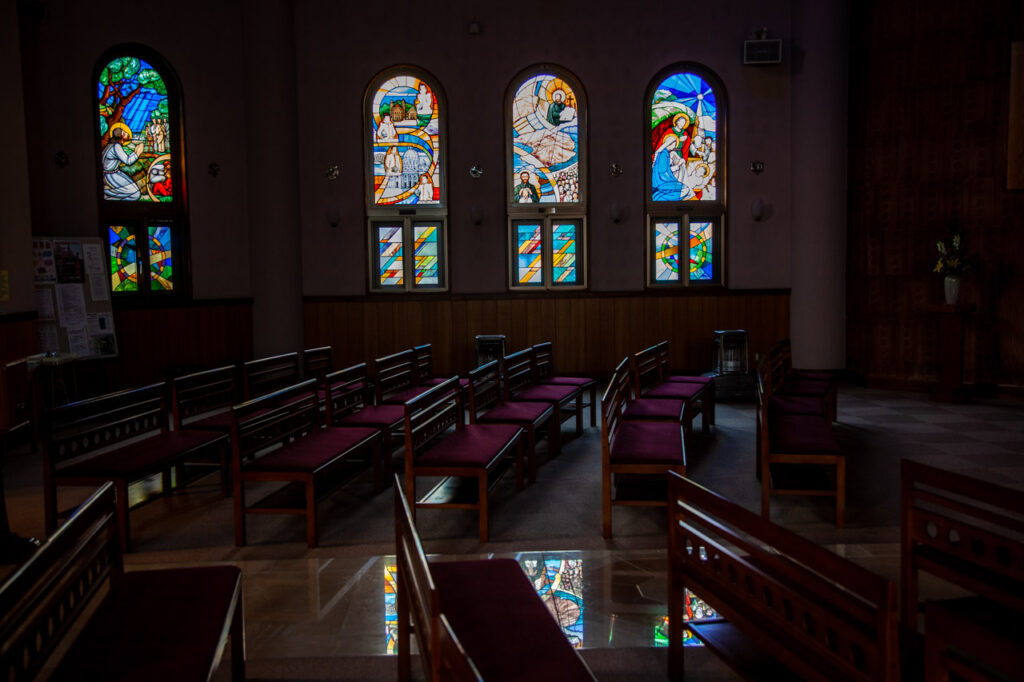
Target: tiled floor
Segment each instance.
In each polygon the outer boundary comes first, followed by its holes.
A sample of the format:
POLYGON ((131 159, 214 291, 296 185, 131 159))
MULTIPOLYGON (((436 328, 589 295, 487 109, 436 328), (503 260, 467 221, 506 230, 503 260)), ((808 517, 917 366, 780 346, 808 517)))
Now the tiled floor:
MULTIPOLYGON (((251 545, 238 549, 232 543, 231 500, 220 498, 215 478, 132 513, 135 550, 125 558, 129 568, 198 563, 233 563, 243 568, 248 659, 257 671, 261 662, 329 659, 342 666, 347 658, 387 655, 392 599, 386 577, 393 553, 392 491, 373 496, 368 476, 356 480, 321 503, 321 547, 307 550, 300 521, 283 518, 257 519, 251 523, 251 545)), ((418 524, 428 552, 440 558, 506 556, 518 559, 541 593, 547 593, 568 637, 585 649, 654 647, 664 643, 661 636, 666 598, 663 510, 640 508, 615 508, 613 540, 600 536, 600 429, 587 428, 581 438, 568 441, 559 457, 548 458, 543 444, 537 482, 518 494, 508 479, 494 490, 491 543, 477 543, 473 514, 438 510, 419 513, 418 524)), ((836 530, 829 501, 795 497, 773 498, 771 519, 895 581, 899 578, 898 465, 901 457, 915 459, 1024 490, 1024 406, 1006 400, 959 406, 932 404, 925 395, 842 386, 835 432, 849 459, 847 528, 836 530)), ((760 488, 754 476, 754 415, 751 403, 719 404, 717 427, 710 436, 697 436, 689 453, 688 474, 700 483, 753 510, 759 510, 760 488)), ((37 455, 22 449, 9 456, 4 471, 12 528, 23 535, 42 535, 41 472, 37 455)), ((711 665, 693 679, 729 679, 730 674, 711 665)), ((950 593, 948 587, 925 581, 923 595, 950 593)), ((318 676, 299 667, 299 676, 310 679, 318 676)), ((563 426, 567 438, 572 432, 571 421, 563 426)))

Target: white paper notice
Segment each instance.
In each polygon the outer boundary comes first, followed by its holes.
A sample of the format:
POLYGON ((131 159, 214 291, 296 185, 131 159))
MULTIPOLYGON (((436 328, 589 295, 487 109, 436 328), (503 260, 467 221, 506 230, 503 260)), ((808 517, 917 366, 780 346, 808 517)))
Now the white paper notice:
POLYGON ((80 357, 90 356, 88 335, 84 326, 80 327, 72 328, 67 329, 69 348, 69 352, 80 357))
POLYGON ((81 283, 74 283, 70 284, 56 284, 57 302, 57 308, 61 324, 65 328, 84 328, 86 323, 84 294, 81 283))
POLYGON ((103 252, 100 244, 92 243, 83 243, 84 266, 86 274, 105 274, 105 264, 103 258, 103 252))
POLYGON ((59 350, 59 344, 56 324, 40 324, 38 327, 40 342, 40 350, 43 352, 55 352, 59 350))
POLYGON ((104 301, 109 299, 109 292, 110 278, 105 273, 91 273, 87 275, 90 288, 90 296, 93 301, 104 301))
POLYGON ((111 315, 108 313, 89 313, 87 316, 87 328, 90 335, 106 334, 111 333, 112 327, 111 315))
POLYGON ((36 308, 39 321, 53 321, 57 318, 53 299, 52 289, 48 287, 41 287, 35 289, 36 308))

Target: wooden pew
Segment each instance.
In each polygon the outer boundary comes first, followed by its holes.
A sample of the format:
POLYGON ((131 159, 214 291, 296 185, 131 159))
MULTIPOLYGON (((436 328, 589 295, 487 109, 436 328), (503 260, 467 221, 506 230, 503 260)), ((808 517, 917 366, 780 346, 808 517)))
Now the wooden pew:
POLYGON ((332 346, 323 346, 315 348, 304 349, 302 353, 302 379, 316 379, 321 382, 325 375, 333 371, 332 346))
POLYGON ((320 392, 325 396, 328 426, 364 426, 379 429, 382 437, 382 448, 385 468, 390 468, 395 439, 402 439, 404 425, 404 406, 392 404, 379 405, 374 403, 375 395, 374 383, 369 377, 366 363, 360 363, 350 367, 324 375, 320 392))
POLYGON ((405 490, 412 513, 418 508, 472 509, 478 512, 480 542, 488 540, 488 491, 496 483, 507 458, 514 457, 517 490, 523 488, 523 430, 517 426, 498 424, 465 424, 463 406, 457 377, 453 377, 405 403, 405 490), (443 478, 422 500, 416 501, 416 480, 418 476, 443 478), (476 486, 462 486, 460 479, 474 479, 476 486))
POLYGON ((662 370, 662 377, 665 382, 696 384, 704 386, 705 390, 699 393, 696 399, 700 401, 699 409, 702 415, 702 428, 705 433, 709 430, 705 426, 715 425, 715 408, 716 402, 714 378, 698 375, 672 375, 670 358, 669 341, 665 340, 655 345, 662 370))
POLYGON ((390 355, 374 359, 374 377, 376 387, 378 404, 402 404, 428 390, 429 386, 419 386, 417 361, 413 349, 408 349, 390 355))
POLYGON ((576 435, 580 436, 583 430, 581 388, 573 385, 542 384, 538 382, 533 349, 527 348, 505 356, 501 363, 502 382, 505 402, 538 402, 550 405, 555 410, 554 419, 557 425, 551 432, 551 443, 553 452, 561 452, 561 422, 575 414, 576 435))
POLYGON ((239 401, 236 378, 237 370, 235 366, 224 366, 174 378, 172 382, 172 406, 175 431, 187 428, 217 431, 230 434, 231 429, 231 407, 239 401))
POLYGON ((766 355, 771 370, 772 392, 778 396, 797 396, 814 398, 822 401, 824 416, 831 422, 837 420, 837 395, 838 387, 836 377, 830 373, 793 369, 792 364, 791 343, 789 338, 780 341, 773 346, 766 355))
POLYGON ((243 364, 243 394, 246 401, 298 383, 300 379, 299 356, 297 352, 292 352, 248 361, 243 364))
POLYGON ((375 491, 382 491, 385 479, 380 430, 367 427, 321 427, 316 381, 311 379, 233 407, 232 448, 232 473, 236 546, 244 546, 246 542, 246 514, 283 514, 300 515, 305 518, 307 545, 312 548, 318 545, 317 501, 334 489, 349 468, 369 463, 373 470, 375 491), (247 482, 276 482, 285 484, 256 503, 246 503, 245 486, 247 482))
POLYGON ((395 495, 398 631, 398 680, 408 682, 411 678, 410 633, 415 633, 426 679, 430 682, 541 680, 557 679, 561 682, 593 682, 594 678, 578 653, 570 644, 516 561, 511 559, 429 562, 415 526, 412 508, 400 491, 400 483, 396 480, 395 495))
POLYGON ((598 404, 597 395, 599 383, 596 379, 588 377, 577 377, 560 375, 555 371, 553 346, 551 342, 542 342, 532 346, 534 353, 534 362, 537 379, 539 383, 544 384, 569 385, 578 387, 581 391, 589 391, 589 402, 584 402, 582 407, 590 406, 590 427, 596 427, 596 416, 598 404))
POLYGON ((634 354, 631 363, 631 368, 635 395, 639 397, 678 400, 683 400, 686 405, 684 421, 684 428, 687 434, 692 433, 693 420, 700 413, 702 431, 709 434, 714 412, 714 383, 668 381, 667 368, 663 362, 661 349, 656 345, 642 350, 634 354))
POLYGON ((33 680, 46 668, 52 669, 50 680, 111 680, 144 679, 150 682, 205 682, 214 676, 230 639, 231 678, 237 682, 245 679, 245 663, 240 569, 231 565, 124 572, 120 547, 115 486, 104 482, 37 551, 0 586, 0 666, 5 680, 33 680))
POLYGON ((967 679, 1017 679, 1024 671, 1024 638, 1021 634, 1024 606, 1024 496, 1016 490, 957 473, 904 459, 901 463, 901 566, 902 620, 911 638, 918 630, 919 596, 919 574, 925 572, 973 593, 969 597, 927 601, 925 609, 925 680, 947 680, 951 672, 967 679))
POLYGON ((627 481, 638 476, 663 476, 669 471, 686 474, 686 453, 683 426, 677 421, 627 421, 623 416, 629 405, 631 396, 629 382, 625 376, 625 359, 618 367, 602 397, 602 525, 604 538, 612 537, 612 507, 616 505, 639 506, 664 506, 664 487, 657 496, 626 494, 627 481))
POLYGON ((218 462, 223 482, 228 479, 228 435, 221 432, 195 429, 169 430, 164 383, 157 383, 144 387, 116 392, 61 406, 50 411, 47 417, 43 463, 45 522, 48 535, 56 530, 60 515, 57 490, 61 486, 96 486, 111 480, 116 490, 119 526, 122 551, 128 551, 130 544, 129 511, 184 484, 184 464, 198 460, 218 462), (153 478, 154 485, 146 486, 139 500, 133 499, 129 486, 153 478))
POLYGON ((744 678, 752 681, 777 679, 889 681, 899 680, 897 600, 895 584, 839 556, 756 515, 674 472, 669 473, 669 677, 674 680, 684 679, 683 627, 689 630, 744 678), (684 623, 684 595, 687 588, 705 602, 725 620, 696 623, 684 623))

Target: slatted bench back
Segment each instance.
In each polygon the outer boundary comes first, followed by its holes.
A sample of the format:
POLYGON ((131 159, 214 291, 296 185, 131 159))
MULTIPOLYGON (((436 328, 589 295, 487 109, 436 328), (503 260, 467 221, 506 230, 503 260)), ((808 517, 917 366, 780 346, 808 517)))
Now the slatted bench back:
POLYGON ((275 445, 288 443, 320 429, 319 408, 315 380, 310 379, 233 407, 232 447, 235 453, 235 465, 275 445))
POLYGON ((551 342, 542 342, 532 346, 534 361, 534 365, 537 382, 541 383, 549 379, 555 375, 553 360, 553 346, 551 342))
POLYGON ((168 430, 168 415, 165 402, 165 384, 157 383, 148 386, 111 393, 57 407, 48 413, 45 439, 44 458, 49 472, 56 471, 61 463, 145 435, 154 435, 168 430))
POLYGON ((662 381, 666 380, 671 374, 671 361, 670 356, 669 341, 667 340, 658 343, 654 347, 657 352, 658 361, 660 366, 660 377, 662 381))
POLYGON ((323 380, 324 376, 333 370, 332 357, 332 346, 322 346, 303 350, 302 357, 303 370, 302 375, 303 380, 313 378, 319 380, 323 380))
POLYGON ((226 366, 174 378, 172 382, 172 401, 175 429, 179 429, 196 418, 206 414, 228 409, 238 402, 236 379, 237 369, 233 366, 226 366))
POLYGON ((902 459, 901 468, 902 550, 901 559, 904 622, 916 623, 918 571, 925 571, 1012 609, 1024 612, 1024 498, 1019 491, 961 474, 902 459))
POLYGON ((655 345, 642 350, 634 354, 630 368, 635 396, 640 396, 646 390, 660 384, 664 379, 659 347, 655 345))
POLYGON ((432 352, 432 345, 428 343, 413 347, 413 351, 416 377, 413 383, 421 383, 434 377, 433 359, 432 352))
POLYGON ((299 358, 297 352, 283 354, 249 361, 243 364, 244 390, 245 399, 249 400, 295 384, 299 381, 299 358))
POLYGON ((115 492, 112 483, 105 483, 82 504, 62 527, 4 582, 0 590, 0 676, 13 682, 33 680, 47 663, 81 614, 89 608, 93 599, 109 579, 115 579, 123 573, 116 516, 115 492))
POLYGON ((502 380, 504 388, 504 396, 506 401, 512 400, 515 394, 537 384, 534 362, 533 348, 527 348, 505 356, 501 364, 502 380))
POLYGON ((415 356, 412 348, 374 360, 374 378, 376 382, 378 402, 382 402, 384 397, 412 387, 417 379, 417 374, 415 356))
POLYGON ((616 367, 601 400, 602 420, 602 448, 607 456, 613 442, 622 414, 628 405, 632 395, 630 372, 630 359, 626 356, 616 367))
POLYGON ((458 377, 452 377, 405 403, 405 428, 406 466, 410 467, 419 453, 423 450, 436 438, 453 426, 463 428, 463 412, 459 387, 458 377))
POLYGON ((28 362, 25 358, 20 360, 0 365, 0 437, 28 425, 35 419, 32 386, 28 370, 28 362))
POLYGON ((327 424, 332 424, 339 419, 373 403, 374 386, 368 375, 368 367, 366 363, 360 363, 350 367, 327 374, 322 378, 322 388, 326 393, 327 424))
MULTIPOLYGON (((801 676, 811 680, 898 680, 896 587, 891 582, 799 536, 773 524, 672 471, 669 475, 669 556, 670 604, 682 604, 683 587, 690 589, 758 647, 801 676)), ((670 615, 672 662, 676 666, 682 653, 682 607, 676 607, 670 615)))
POLYGON ((499 364, 498 360, 493 360, 469 372, 468 396, 469 406, 469 423, 476 423, 477 418, 490 408, 502 402, 502 392, 500 378, 499 364))

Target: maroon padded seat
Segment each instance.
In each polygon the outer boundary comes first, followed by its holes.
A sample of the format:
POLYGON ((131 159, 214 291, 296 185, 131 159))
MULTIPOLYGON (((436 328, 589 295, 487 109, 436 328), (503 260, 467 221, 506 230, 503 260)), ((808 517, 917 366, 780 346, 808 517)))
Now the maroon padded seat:
POLYGON ((593 676, 570 644, 516 561, 511 558, 468 561, 430 562, 430 571, 440 596, 440 608, 483 679, 493 682, 528 680, 532 682, 558 682, 593 681, 593 676), (496 637, 497 633, 506 633, 513 636, 496 637))
POLYGON ((595 379, 584 377, 553 376, 543 379, 541 384, 568 385, 584 388, 596 383, 595 379))
POLYGON ((692 383, 706 385, 713 383, 714 377, 682 375, 672 375, 665 378, 665 382, 684 383, 692 383))
POLYGON ((572 396, 578 391, 578 387, 567 385, 545 384, 539 384, 530 387, 518 393, 514 394, 513 399, 519 401, 559 402, 572 396))
POLYGON ((651 398, 666 398, 684 400, 692 400, 701 392, 705 390, 705 385, 697 383, 677 382, 666 382, 658 385, 645 392, 642 397, 651 398))
POLYGON ((550 405, 540 402, 509 402, 496 405, 486 413, 477 417, 478 423, 510 423, 532 424, 549 417, 553 409, 550 405))
POLYGON ((832 433, 831 425, 820 416, 804 415, 778 415, 769 421, 771 449, 773 453, 800 454, 839 454, 840 449, 832 433))
POLYGON ((210 662, 217 660, 216 652, 229 614, 240 594, 241 571, 235 566, 202 567, 133 571, 125 574, 99 606, 60 663, 51 680, 144 680, 148 682, 206 680, 210 677, 210 662))
POLYGON ((769 398, 768 409, 769 419, 781 415, 815 415, 823 418, 826 413, 826 407, 822 396, 784 395, 774 395, 769 398))
POLYGON ((416 457, 416 467, 485 467, 504 451, 521 434, 521 428, 511 425, 485 424, 468 424, 462 429, 451 432, 424 453, 416 457))
POLYGON ((56 477, 85 477, 106 476, 119 477, 132 474, 152 468, 155 472, 167 466, 167 462, 218 442, 226 443, 228 435, 214 431, 192 430, 184 429, 180 431, 171 431, 139 441, 133 442, 115 449, 60 468, 56 473, 56 477))
POLYGON ((353 427, 330 427, 310 434, 256 459, 251 463, 246 465, 246 470, 254 472, 263 471, 280 472, 284 471, 303 472, 311 472, 335 459, 339 454, 372 440, 378 435, 379 431, 373 428, 351 426, 353 427))
POLYGON ((623 413, 623 418, 629 420, 667 420, 682 421, 686 404, 683 400, 667 399, 654 399, 640 398, 629 403, 623 413))
POLYGON ((400 405, 384 404, 386 405, 368 405, 351 414, 346 415, 335 422, 340 425, 365 426, 374 426, 380 428, 391 427, 404 419, 404 406, 400 405))
POLYGON ((685 450, 682 425, 663 422, 621 422, 615 432, 615 437, 609 453, 610 461, 614 463, 621 462, 677 465, 685 465, 685 450))

